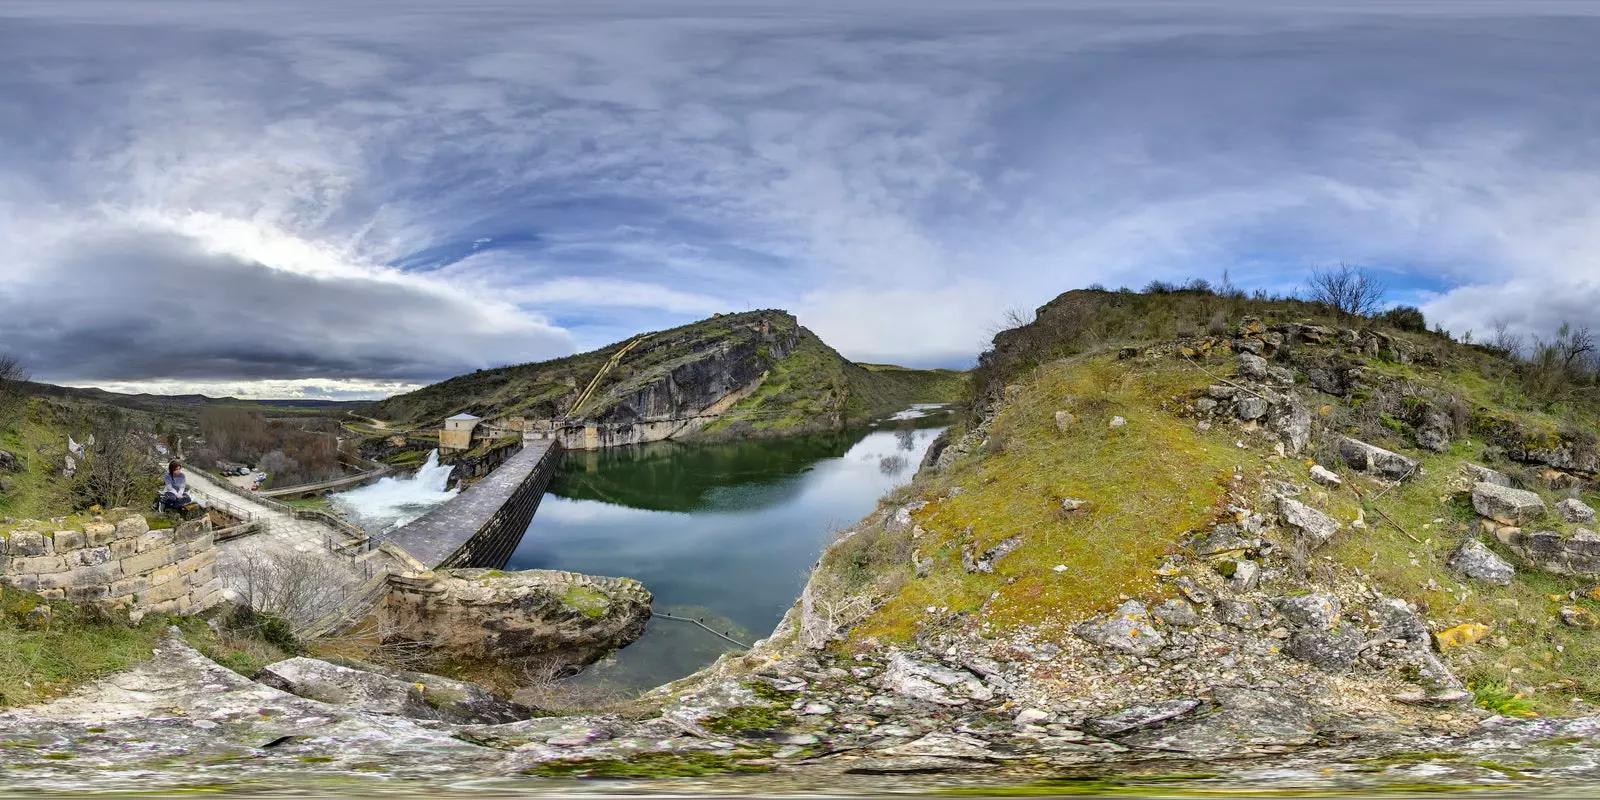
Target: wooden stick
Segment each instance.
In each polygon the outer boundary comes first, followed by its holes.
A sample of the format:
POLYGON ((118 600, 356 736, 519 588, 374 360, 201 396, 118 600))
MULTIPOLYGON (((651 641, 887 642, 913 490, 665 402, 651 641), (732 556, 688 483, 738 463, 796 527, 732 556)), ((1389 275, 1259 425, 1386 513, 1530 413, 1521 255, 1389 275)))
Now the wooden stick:
POLYGON ((1272 398, 1267 397, 1256 392, 1242 385, 1216 375, 1208 370, 1201 366, 1191 358, 1180 354, 1180 357, 1205 374, 1218 382, 1231 386, 1270 403, 1273 402, 1272 398))

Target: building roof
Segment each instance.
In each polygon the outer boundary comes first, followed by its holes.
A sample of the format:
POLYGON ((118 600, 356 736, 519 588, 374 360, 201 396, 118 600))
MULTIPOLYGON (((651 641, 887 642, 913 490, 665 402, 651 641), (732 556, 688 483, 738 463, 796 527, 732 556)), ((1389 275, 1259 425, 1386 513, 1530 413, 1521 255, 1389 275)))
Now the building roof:
POLYGON ((465 413, 462 413, 448 418, 447 421, 481 421, 482 418, 465 413))

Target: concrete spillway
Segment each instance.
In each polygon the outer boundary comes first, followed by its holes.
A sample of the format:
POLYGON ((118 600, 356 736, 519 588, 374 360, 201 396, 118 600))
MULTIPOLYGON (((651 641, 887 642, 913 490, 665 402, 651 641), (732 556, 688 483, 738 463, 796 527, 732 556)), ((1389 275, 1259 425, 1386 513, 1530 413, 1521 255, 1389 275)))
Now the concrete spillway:
POLYGON ((557 441, 533 441, 487 476, 421 517, 393 531, 384 538, 429 568, 466 567, 500 568, 504 566, 527 529, 562 456, 563 448, 557 441))

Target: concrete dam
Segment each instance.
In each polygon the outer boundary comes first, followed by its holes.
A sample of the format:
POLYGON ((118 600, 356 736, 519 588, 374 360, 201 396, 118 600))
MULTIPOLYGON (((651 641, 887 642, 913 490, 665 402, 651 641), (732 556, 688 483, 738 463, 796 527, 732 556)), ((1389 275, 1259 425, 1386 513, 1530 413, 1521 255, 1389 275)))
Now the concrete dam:
POLYGON ((528 441, 522 450, 455 497, 386 536, 388 543, 400 548, 427 568, 474 567, 496 569, 504 567, 525 533, 565 452, 560 440, 528 441))

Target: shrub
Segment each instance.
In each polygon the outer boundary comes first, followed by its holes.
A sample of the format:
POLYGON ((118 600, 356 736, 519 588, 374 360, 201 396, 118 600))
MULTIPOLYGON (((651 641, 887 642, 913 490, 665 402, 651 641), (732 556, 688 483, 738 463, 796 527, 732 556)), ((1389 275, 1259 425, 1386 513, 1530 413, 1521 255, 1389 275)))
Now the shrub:
POLYGON ((1387 311, 1379 318, 1386 324, 1399 330, 1420 333, 1428 331, 1425 318, 1422 312, 1414 306, 1397 306, 1387 311))

